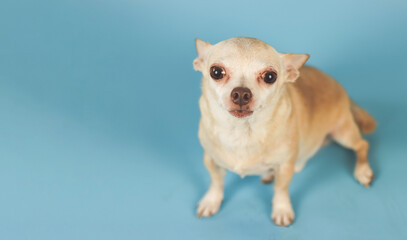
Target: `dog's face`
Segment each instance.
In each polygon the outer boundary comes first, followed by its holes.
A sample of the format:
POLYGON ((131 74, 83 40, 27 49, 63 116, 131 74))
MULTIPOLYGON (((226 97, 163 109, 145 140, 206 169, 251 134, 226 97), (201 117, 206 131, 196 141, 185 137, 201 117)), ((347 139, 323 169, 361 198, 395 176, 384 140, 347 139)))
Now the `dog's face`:
POLYGON ((214 45, 208 43, 197 39, 196 45, 198 56, 193 63, 195 69, 202 72, 204 81, 203 86, 214 104, 227 111, 233 116, 239 118, 245 118, 260 110, 269 103, 271 99, 279 97, 280 90, 285 83, 294 81, 299 77, 299 73, 298 69, 305 63, 309 56, 305 54, 283 54, 279 53, 269 45, 259 40, 251 38, 233 38, 214 45))

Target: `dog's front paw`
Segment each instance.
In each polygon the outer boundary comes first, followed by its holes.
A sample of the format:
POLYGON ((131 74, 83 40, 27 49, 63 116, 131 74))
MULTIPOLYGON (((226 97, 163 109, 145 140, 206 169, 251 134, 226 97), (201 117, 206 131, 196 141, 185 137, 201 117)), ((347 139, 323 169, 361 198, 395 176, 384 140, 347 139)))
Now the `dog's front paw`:
POLYGON ((294 216, 295 218, 294 212, 291 206, 280 206, 282 207, 277 207, 274 209, 273 210, 271 217, 273 221, 276 225, 283 226, 285 227, 289 225, 294 221, 294 216))
POLYGON ((370 167, 369 164, 365 163, 363 164, 357 164, 355 169, 354 174, 355 177, 363 186, 368 187, 369 187, 371 182, 373 179, 373 172, 370 167))
POLYGON ((219 211, 220 206, 223 199, 223 194, 221 194, 209 191, 200 201, 198 204, 197 209, 197 216, 198 218, 203 217, 209 217, 215 214, 219 211))

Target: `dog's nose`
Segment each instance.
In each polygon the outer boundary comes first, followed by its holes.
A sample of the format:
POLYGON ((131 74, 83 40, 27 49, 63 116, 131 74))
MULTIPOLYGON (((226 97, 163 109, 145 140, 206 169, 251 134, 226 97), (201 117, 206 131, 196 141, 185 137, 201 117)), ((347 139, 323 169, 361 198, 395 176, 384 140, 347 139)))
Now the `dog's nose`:
POLYGON ((231 98, 233 103, 240 106, 243 106, 247 104, 251 101, 252 95, 252 94, 249 88, 241 87, 237 87, 233 89, 231 93, 231 98))

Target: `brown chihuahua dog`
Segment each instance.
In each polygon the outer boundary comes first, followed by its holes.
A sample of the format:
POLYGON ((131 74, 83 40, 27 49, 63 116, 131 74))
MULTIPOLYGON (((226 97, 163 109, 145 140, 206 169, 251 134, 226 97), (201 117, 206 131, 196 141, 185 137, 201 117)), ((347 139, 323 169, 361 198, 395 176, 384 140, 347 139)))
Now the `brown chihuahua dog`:
POLYGON ((294 216, 288 189, 293 173, 301 170, 307 162, 323 144, 327 138, 331 138, 343 146, 355 150, 357 157, 354 176, 363 185, 368 187, 374 177, 367 156, 369 143, 361 137, 361 133, 369 133, 375 130, 376 122, 368 113, 353 102, 342 87, 332 78, 313 67, 303 66, 310 56, 306 54, 282 54, 266 43, 252 38, 239 37, 223 41, 215 45, 196 39, 196 45, 198 56, 193 62, 194 68, 202 73, 202 95, 199 102, 201 114, 199 137, 204 150, 204 163, 208 170, 211 178, 211 183, 207 192, 198 204, 197 213, 199 217, 208 217, 218 212, 223 198, 224 177, 227 169, 242 176, 249 175, 261 175, 263 184, 275 180, 271 217, 276 225, 287 226, 293 222, 294 216))

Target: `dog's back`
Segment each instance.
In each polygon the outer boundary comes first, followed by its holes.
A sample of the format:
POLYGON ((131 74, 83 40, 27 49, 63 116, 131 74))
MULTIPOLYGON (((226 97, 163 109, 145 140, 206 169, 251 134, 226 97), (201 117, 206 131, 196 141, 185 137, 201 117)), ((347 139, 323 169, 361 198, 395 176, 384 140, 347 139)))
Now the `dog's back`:
POLYGON ((293 107, 296 117, 302 143, 300 151, 300 156, 298 160, 300 166, 296 168, 302 168, 301 164, 308 159, 322 146, 324 141, 349 115, 350 112, 362 133, 369 133, 375 130, 376 124, 373 118, 364 110, 358 106, 350 99, 342 86, 335 80, 321 71, 313 67, 307 66, 303 66, 300 70, 300 78, 295 82, 287 86, 293 102, 293 107))

